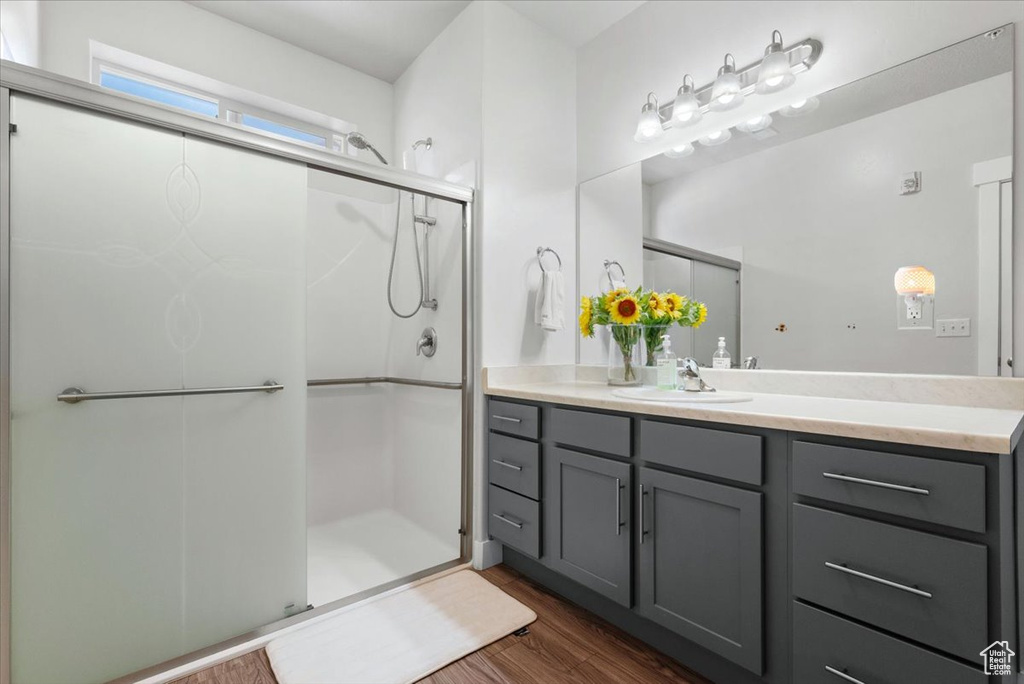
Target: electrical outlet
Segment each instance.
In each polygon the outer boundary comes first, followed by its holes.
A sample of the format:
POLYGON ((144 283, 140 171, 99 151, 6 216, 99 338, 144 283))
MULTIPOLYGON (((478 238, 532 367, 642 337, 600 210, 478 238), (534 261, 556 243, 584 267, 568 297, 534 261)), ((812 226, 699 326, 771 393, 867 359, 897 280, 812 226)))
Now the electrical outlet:
POLYGON ((936 337, 970 337, 970 318, 962 319, 941 319, 936 322, 936 337))

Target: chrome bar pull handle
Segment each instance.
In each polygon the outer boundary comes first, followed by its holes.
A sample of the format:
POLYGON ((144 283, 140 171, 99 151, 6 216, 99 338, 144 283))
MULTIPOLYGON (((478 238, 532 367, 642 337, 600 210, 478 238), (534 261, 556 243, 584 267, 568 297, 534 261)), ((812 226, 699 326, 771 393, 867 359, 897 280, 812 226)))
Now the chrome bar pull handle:
POLYGON ((827 568, 838 571, 870 581, 887 586, 925 598, 931 599, 934 596, 928 592, 915 587, 893 581, 853 569, 841 564, 837 564, 826 561, 824 564, 827 568))
POLYGON ((839 473, 823 472, 823 478, 876 487, 920 495, 930 495, 930 490, 918 487, 868 479, 851 476, 839 473))
POLYGON ((190 396, 263 392, 270 393, 281 391, 285 387, 273 380, 269 380, 261 385, 253 386, 222 387, 206 388, 149 390, 110 392, 89 392, 77 387, 68 387, 57 396, 57 401, 70 404, 74 404, 86 401, 118 399, 190 396))
POLYGON ((645 498, 647 494, 642 483, 639 487, 639 491, 640 495, 639 500, 640 516, 641 544, 645 543, 645 536, 649 534, 649 532, 646 528, 645 521, 645 498))
POLYGON ((522 419, 518 418, 502 416, 498 415, 492 415, 491 417, 497 420, 499 420, 514 423, 521 423, 522 419))
POLYGON ((514 521, 504 516, 494 513, 492 516, 518 529, 523 529, 523 524, 514 521))
POLYGON ((840 670, 827 665, 825 667, 825 671, 848 682, 851 684, 866 684, 863 681, 853 677, 840 670))
POLYGON ((617 536, 621 535, 621 529, 625 524, 622 520, 621 512, 622 486, 620 478, 615 478, 616 513, 615 517, 616 521, 615 532, 617 536))
POLYGON ((524 467, 517 465, 513 464, 497 459, 492 459, 492 462, 498 465, 517 471, 522 471, 524 467))

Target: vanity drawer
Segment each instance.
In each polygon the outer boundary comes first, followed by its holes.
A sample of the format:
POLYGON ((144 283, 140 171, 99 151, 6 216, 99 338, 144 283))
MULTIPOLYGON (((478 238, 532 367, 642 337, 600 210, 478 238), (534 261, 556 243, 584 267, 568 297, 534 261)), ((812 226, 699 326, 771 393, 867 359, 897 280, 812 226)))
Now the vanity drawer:
POLYGON ((578 447, 629 458, 631 453, 631 437, 630 418, 625 416, 614 416, 583 411, 553 408, 545 436, 560 444, 578 447))
POLYGON ((984 532, 986 524, 985 489, 985 471, 984 466, 797 441, 793 445, 793 491, 798 494, 976 532, 984 532))
POLYGON ((492 484, 489 487, 489 508, 488 527, 490 535, 508 545, 536 558, 540 557, 540 503, 519 495, 507 491, 492 484))
POLYGON ((960 541, 794 503, 792 520, 793 544, 792 585, 796 596, 884 629, 970 660, 977 659, 978 653, 987 643, 987 548, 983 545, 960 541))
POLYGON ((640 452, 643 460, 689 471, 755 485, 763 484, 762 452, 762 438, 758 436, 644 420, 641 424, 640 452))
POLYGON ((820 684, 825 681, 840 684, 858 681, 867 684, 904 684, 909 681, 926 682, 930 684, 984 684, 987 680, 980 669, 976 669, 812 607, 795 602, 793 614, 793 684, 820 684), (853 679, 844 679, 839 672, 853 679))
POLYGON ((532 439, 539 439, 540 431, 539 408, 535 406, 502 401, 491 399, 489 403, 489 413, 488 424, 490 429, 532 439))
POLYGON ((540 444, 495 433, 490 433, 488 439, 488 466, 490 483, 518 493, 533 499, 539 499, 540 444))

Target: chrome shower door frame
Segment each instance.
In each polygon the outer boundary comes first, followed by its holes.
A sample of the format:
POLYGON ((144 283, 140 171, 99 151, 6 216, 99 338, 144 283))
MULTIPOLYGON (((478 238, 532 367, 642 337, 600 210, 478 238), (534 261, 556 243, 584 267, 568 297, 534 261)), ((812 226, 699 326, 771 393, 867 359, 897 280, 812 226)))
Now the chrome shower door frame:
POLYGON ((265 638, 271 634, 368 597, 470 561, 472 553, 473 424, 475 381, 475 329, 473 315, 475 303, 473 217, 474 189, 387 167, 372 165, 253 133, 234 123, 215 121, 5 60, 0 60, 0 130, 4 136, 0 151, 0 684, 11 684, 11 530, 10 347, 10 172, 11 103, 12 94, 29 95, 95 112, 302 163, 314 169, 460 204, 462 209, 462 295, 461 444, 461 484, 460 557, 350 597, 265 625, 245 634, 128 675, 116 681, 132 682, 163 673, 244 643, 265 638))

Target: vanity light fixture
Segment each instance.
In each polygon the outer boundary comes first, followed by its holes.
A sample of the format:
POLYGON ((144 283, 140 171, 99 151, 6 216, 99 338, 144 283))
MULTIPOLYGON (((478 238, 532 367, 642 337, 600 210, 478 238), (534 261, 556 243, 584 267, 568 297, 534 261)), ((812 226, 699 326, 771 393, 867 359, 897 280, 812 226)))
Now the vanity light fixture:
POLYGON ((652 91, 647 95, 647 101, 642 108, 634 138, 638 142, 648 142, 661 136, 664 132, 660 115, 657 97, 652 91))
POLYGON ((736 125, 737 130, 751 134, 759 132, 764 130, 772 124, 773 120, 771 114, 766 114, 751 118, 741 123, 736 125))
POLYGON ((730 140, 732 136, 730 129, 727 128, 711 132, 699 138, 698 141, 705 146, 714 146, 722 144, 730 140))
POLYGON ((700 121, 703 115, 700 103, 694 92, 693 78, 688 74, 683 77, 683 84, 679 89, 672 108, 672 125, 676 127, 683 127, 692 125, 700 121))
POLYGON ((764 56, 758 74, 758 78, 755 90, 758 94, 768 94, 778 92, 791 86, 795 81, 795 77, 792 71, 787 54, 783 50, 782 35, 780 31, 774 30, 772 36, 772 42, 766 47, 764 56))
MULTIPOLYGON (((931 301, 934 297, 935 291, 935 276, 931 271, 922 266, 900 267, 896 272, 894 278, 894 286, 897 294, 903 297, 906 308, 905 320, 915 326, 923 317, 924 304, 931 301)), ((930 327, 930 325, 924 325, 920 327, 930 327)))
POLYGON ((730 110, 740 106, 744 100, 743 88, 739 78, 736 73, 735 60, 731 53, 726 53, 723 66, 719 69, 717 77, 712 88, 710 104, 710 109, 717 112, 730 110))
POLYGON ((782 116, 791 117, 797 117, 806 115, 816 110, 819 106, 819 102, 818 98, 813 96, 808 98, 799 100, 789 105, 783 107, 778 111, 782 116))
MULTIPOLYGON (((650 93, 643 107, 635 136, 637 142, 647 142, 660 136, 660 132, 655 129, 655 123, 663 130, 672 127, 684 127, 695 123, 710 111, 727 111, 740 106, 748 95, 756 93, 773 93, 791 85, 798 75, 813 68, 819 60, 823 50, 821 41, 809 37, 788 47, 783 46, 781 32, 774 31, 770 43, 761 59, 738 70, 733 54, 727 54, 714 82, 696 88, 693 76, 685 75, 674 99, 659 105, 654 93, 650 93)), ((792 115, 798 115, 799 106, 794 106, 792 115)), ((816 102, 805 112, 813 111, 816 102)))
POLYGON ((675 146, 664 152, 664 156, 674 159, 684 158, 693 154, 695 150, 694 146, 690 143, 683 143, 683 144, 675 146))

